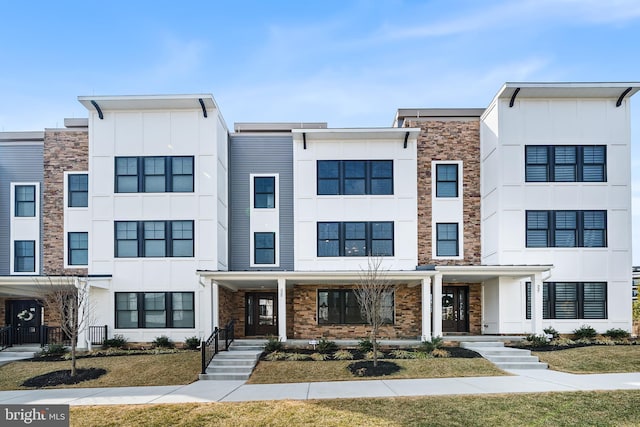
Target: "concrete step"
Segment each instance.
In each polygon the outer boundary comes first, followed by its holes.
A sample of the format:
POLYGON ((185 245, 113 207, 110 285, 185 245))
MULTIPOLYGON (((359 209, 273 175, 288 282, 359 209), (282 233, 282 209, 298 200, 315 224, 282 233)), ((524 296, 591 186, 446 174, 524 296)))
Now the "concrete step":
POLYGON ((480 347, 504 347, 504 343, 502 342, 461 342, 459 346, 463 348, 480 347))
POLYGON ((236 380, 240 380, 245 381, 249 378, 250 374, 232 374, 216 373, 210 374, 200 374, 199 377, 200 380, 216 380, 221 381, 236 380))
POLYGON ((221 366, 228 365, 232 366, 236 365, 237 366, 254 366, 256 361, 257 360, 252 358, 250 359, 225 359, 219 358, 221 359, 216 360, 216 366, 221 366))
POLYGON ((242 341, 235 341, 230 345, 229 350, 218 353, 212 360, 206 370, 206 374, 200 374, 198 379, 205 380, 247 380, 255 367, 264 348, 264 340, 244 340, 242 341))
POLYGON ((528 350, 512 349, 486 348, 471 348, 471 347, 467 349, 478 352, 484 356, 528 356, 532 353, 528 350))
POLYGON ((37 353, 38 355, 39 351, 37 352, 19 351, 14 351, 4 350, 0 352, 0 358, 33 358, 37 353))
POLYGON ((532 356, 530 350, 506 347, 501 343, 490 343, 494 345, 480 345, 476 342, 463 342, 460 346, 475 351, 489 361, 493 363, 500 369, 547 369, 547 364, 539 362, 539 360, 536 356, 532 356))
POLYGON ((539 362, 538 357, 534 356, 486 356, 485 358, 490 361, 494 363, 519 362, 539 362))
POLYGON ((239 351, 258 351, 262 352, 264 350, 264 346, 256 345, 251 345, 233 346, 233 345, 229 347, 228 351, 236 352, 239 351))
POLYGON ((548 369, 548 363, 536 362, 506 362, 504 363, 494 363, 498 368, 503 369, 548 369))
POLYGON ((263 351, 259 350, 253 350, 243 351, 240 350, 236 351, 224 351, 217 354, 214 358, 229 359, 257 359, 263 351))
POLYGON ((226 365, 218 365, 211 367, 211 366, 206 369, 206 373, 219 373, 240 374, 250 374, 253 370, 253 366, 226 365))

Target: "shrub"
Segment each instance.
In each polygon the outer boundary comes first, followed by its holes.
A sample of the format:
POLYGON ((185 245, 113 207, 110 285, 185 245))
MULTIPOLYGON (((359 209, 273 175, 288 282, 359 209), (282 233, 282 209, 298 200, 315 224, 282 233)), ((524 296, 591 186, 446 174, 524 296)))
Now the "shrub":
POLYGON ((358 350, 362 352, 362 353, 366 353, 373 350, 373 342, 367 337, 360 339, 358 343, 358 350))
POLYGON ((572 339, 559 337, 550 341, 549 344, 554 346, 563 347, 570 346, 575 344, 575 341, 571 340, 572 339))
POLYGON ((418 351, 426 353, 430 353, 436 349, 441 347, 443 343, 443 338, 441 337, 434 337, 430 339, 432 340, 427 341, 423 341, 418 348, 418 351))
POLYGON ((573 333, 575 337, 575 338, 580 339, 587 338, 589 339, 594 338, 597 334, 596 330, 592 327, 588 325, 583 325, 579 328, 574 330, 573 333))
POLYGON ((354 357, 352 353, 348 350, 338 350, 333 354, 333 358, 337 360, 352 360, 354 357))
POLYGON ((608 337, 600 337, 595 339, 595 344, 600 345, 614 345, 616 344, 614 340, 608 337))
POLYGON ((438 358, 446 358, 450 357, 450 353, 446 350, 441 348, 435 348, 431 353, 432 356, 438 358))
POLYGON ((294 352, 292 353, 287 353, 286 356, 286 360, 293 361, 300 361, 309 359, 309 356, 305 354, 301 353, 294 352))
POLYGON ((554 339, 557 339, 559 336, 559 334, 557 330, 554 329, 556 328, 550 327, 543 329, 543 331, 545 334, 552 335, 553 340, 554 339))
POLYGON ((549 341, 546 335, 539 335, 531 334, 526 337, 526 340, 530 346, 535 347, 540 347, 548 345, 549 341))
MULTIPOLYGON (((370 351, 365 353, 364 355, 365 359, 372 360, 374 359, 374 354, 373 350, 370 351)), ((384 354, 383 352, 379 351, 376 352, 377 356, 377 359, 383 359, 385 355, 384 354)))
POLYGON ((310 358, 315 361, 324 361, 328 359, 329 359, 329 355, 325 353, 319 353, 317 352, 310 355, 310 358))
POLYGON ((283 349, 283 344, 277 336, 271 336, 267 337, 267 342, 265 346, 265 351, 270 352, 279 351, 283 349))
POLYGON ((185 338, 185 345, 188 349, 193 350, 197 350, 200 345, 201 341, 200 340, 197 336, 191 336, 193 337, 189 337, 185 338))
POLYGON ((287 354, 283 352, 279 351, 274 351, 265 356, 265 360, 270 361, 275 361, 284 360, 287 358, 287 354))
POLYGON ((175 347, 175 346, 174 342, 167 336, 164 335, 157 337, 152 341, 153 346, 157 348, 163 348, 170 349, 175 347))
POLYGON ((49 344, 40 352, 40 356, 59 356, 63 355, 69 351, 64 345, 60 344, 49 344))
POLYGON ((122 335, 117 334, 112 337, 114 338, 106 339, 104 340, 103 344, 103 348, 124 348, 129 340, 122 335))
POLYGON ((415 352, 405 350, 397 349, 392 351, 391 350, 391 355, 396 359, 414 359, 416 354, 415 352))
POLYGON ((575 339, 575 343, 581 345, 589 345, 593 344, 593 343, 592 339, 588 338, 581 338, 576 340, 575 339))
POLYGON ((418 351, 414 353, 414 358, 417 359, 423 360, 426 359, 430 359, 434 357, 431 355, 433 354, 422 351, 418 351))
POLYGON ((316 347, 318 352, 324 354, 333 352, 337 350, 338 348, 337 344, 333 341, 328 340, 324 338, 323 338, 318 341, 318 342, 316 347))
POLYGON ((631 334, 627 331, 623 329, 618 328, 614 328, 606 331, 604 335, 611 338, 615 340, 629 338, 631 334))

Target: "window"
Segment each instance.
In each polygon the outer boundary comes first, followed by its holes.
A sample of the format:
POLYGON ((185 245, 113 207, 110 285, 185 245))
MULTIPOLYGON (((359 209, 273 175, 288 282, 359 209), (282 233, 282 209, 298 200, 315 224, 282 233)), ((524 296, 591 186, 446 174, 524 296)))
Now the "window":
POLYGON ((70 232, 68 235, 68 265, 80 265, 84 266, 88 265, 88 233, 84 232, 70 232))
POLYGON ((119 292, 115 294, 116 304, 116 328, 194 328, 195 324, 194 305, 194 292, 124 292, 119 292))
POLYGON ((194 257, 194 238, 193 221, 116 221, 115 226, 115 256, 119 258, 134 257, 194 257))
POLYGON ((194 161, 193 157, 116 157, 115 162, 115 192, 120 193, 153 192, 193 192, 194 161))
MULTIPOLYGON (((362 324, 367 322, 362 313, 355 291, 351 289, 340 289, 336 290, 318 290, 318 324, 362 324)), ((384 321, 384 323, 393 324, 394 318, 394 295, 392 291, 384 295, 381 305, 384 321)))
POLYGON ((532 248, 539 247, 606 247, 607 211, 526 211, 526 247, 532 248))
POLYGON ((254 177, 254 208, 275 208, 275 177, 254 177))
POLYGON ((15 217, 36 217, 36 204, 35 200, 36 194, 36 189, 34 185, 15 185, 15 217))
MULTIPOLYGON (((607 295, 605 282, 545 282, 543 285, 543 319, 607 319, 607 295)), ((526 318, 531 320, 531 283, 527 281, 526 288, 526 318)))
POLYGON ((436 223, 436 256, 442 257, 459 256, 458 233, 458 223, 436 223))
POLYGON ((254 235, 254 264, 266 264, 271 265, 275 264, 275 233, 271 232, 256 232, 254 235))
POLYGON ((594 146, 525 146, 525 178, 526 182, 606 182, 606 146, 598 145, 594 146))
POLYGON ((436 197, 446 197, 453 198, 458 197, 458 164, 436 164, 436 197))
POLYGON ((317 195, 393 195, 393 160, 318 160, 317 165, 317 195))
POLYGON ((35 241, 14 241, 14 272, 35 272, 35 241))
POLYGON ((317 257, 364 256, 394 256, 394 222, 318 222, 317 227, 317 257))
POLYGON ((88 174, 68 174, 68 207, 88 207, 88 174))

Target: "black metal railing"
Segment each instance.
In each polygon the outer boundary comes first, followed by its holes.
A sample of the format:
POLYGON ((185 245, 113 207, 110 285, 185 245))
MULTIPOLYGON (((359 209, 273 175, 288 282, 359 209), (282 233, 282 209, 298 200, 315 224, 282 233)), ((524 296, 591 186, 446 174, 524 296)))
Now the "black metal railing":
POLYGON ((12 341, 12 333, 13 329, 11 325, 8 325, 1 328, 0 329, 0 350, 2 350, 8 347, 12 346, 13 342, 12 341))
POLYGON ((105 340, 107 339, 108 333, 108 325, 102 326, 89 326, 88 330, 89 336, 89 340, 92 345, 103 345, 105 340))
POLYGON ((224 340, 224 350, 227 351, 234 338, 234 320, 232 320, 222 329, 216 327, 210 337, 205 341, 201 341, 201 373, 206 375, 206 369, 213 358, 220 351, 219 344, 220 340, 224 340))
POLYGON ((63 331, 61 327, 55 326, 41 325, 40 344, 43 347, 47 345, 54 344, 61 344, 67 346, 71 346, 71 339, 63 331))

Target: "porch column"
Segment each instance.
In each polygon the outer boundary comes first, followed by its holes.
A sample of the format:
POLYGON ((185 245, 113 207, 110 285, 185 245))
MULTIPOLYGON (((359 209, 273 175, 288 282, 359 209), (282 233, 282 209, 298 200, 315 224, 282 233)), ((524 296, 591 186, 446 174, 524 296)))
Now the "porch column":
POLYGON ((421 341, 431 341, 431 333, 431 277, 426 277, 421 280, 421 286, 422 294, 421 292, 422 303, 421 307, 422 315, 422 330, 421 341))
POLYGON ((542 324, 543 318, 543 285, 541 273, 536 274, 531 276, 531 314, 532 334, 540 335, 544 333, 542 324))
POLYGON ((280 341, 285 342, 287 341, 287 337, 286 333, 287 329, 286 302, 286 279, 282 278, 278 278, 278 299, 277 297, 278 305, 278 332, 280 341))
POLYGON ((442 328, 442 273, 438 273, 433 276, 433 297, 432 301, 433 331, 433 337, 443 337, 442 328))
POLYGON ((219 309, 219 284, 213 280, 211 282, 211 301, 212 323, 212 332, 216 327, 220 328, 219 309))

